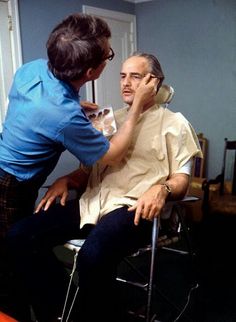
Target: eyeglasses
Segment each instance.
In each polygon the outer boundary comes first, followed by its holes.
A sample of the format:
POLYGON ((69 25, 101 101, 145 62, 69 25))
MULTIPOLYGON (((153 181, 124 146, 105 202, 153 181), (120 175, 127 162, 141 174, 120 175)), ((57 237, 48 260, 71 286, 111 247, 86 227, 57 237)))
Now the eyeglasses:
POLYGON ((112 48, 110 46, 110 52, 108 56, 103 59, 105 60, 109 60, 109 61, 113 60, 113 59, 115 55, 115 54, 112 48))

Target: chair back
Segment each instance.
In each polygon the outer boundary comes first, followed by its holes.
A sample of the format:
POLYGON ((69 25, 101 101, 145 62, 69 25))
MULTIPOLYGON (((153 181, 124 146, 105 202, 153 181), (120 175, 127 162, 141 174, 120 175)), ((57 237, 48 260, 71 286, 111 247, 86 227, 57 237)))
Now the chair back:
POLYGON ((232 195, 236 195, 236 141, 230 141, 226 138, 225 137, 225 142, 223 160, 222 170, 221 175, 220 189, 220 193, 222 196, 225 192, 226 181, 231 181, 229 182, 233 184, 231 190, 230 188, 232 195))
POLYGON ((162 85, 158 91, 155 98, 155 101, 157 104, 164 105, 166 108, 170 102, 171 102, 174 95, 174 90, 171 86, 166 84, 162 84, 162 85))

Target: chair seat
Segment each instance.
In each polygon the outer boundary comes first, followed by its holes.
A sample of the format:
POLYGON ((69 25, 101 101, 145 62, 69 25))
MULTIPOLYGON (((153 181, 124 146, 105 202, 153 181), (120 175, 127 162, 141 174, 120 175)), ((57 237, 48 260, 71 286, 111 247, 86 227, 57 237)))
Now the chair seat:
POLYGON ((224 194, 226 195, 219 196, 217 199, 211 200, 210 205, 211 212, 220 213, 224 213, 224 215, 227 215, 232 216, 236 215, 236 196, 234 195, 230 195, 224 194))
POLYGON ((66 248, 75 252, 78 252, 84 243, 85 241, 85 239, 75 239, 71 240, 67 241, 68 242, 64 244, 64 248, 65 246, 66 248))

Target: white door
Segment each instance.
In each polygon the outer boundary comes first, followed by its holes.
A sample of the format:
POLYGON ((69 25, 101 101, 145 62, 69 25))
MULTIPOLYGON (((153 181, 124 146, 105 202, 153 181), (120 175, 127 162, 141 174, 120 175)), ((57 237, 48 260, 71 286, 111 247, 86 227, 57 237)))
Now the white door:
POLYGON ((2 123, 4 119, 6 113, 7 103, 7 99, 10 87, 13 79, 13 75, 16 70, 22 63, 20 39, 19 29, 18 12, 17 0, 0 0, 0 133, 2 129, 2 123))
MULTIPOLYGON (((114 59, 110 62, 108 61, 105 69, 99 79, 94 82, 95 102, 101 106, 111 106, 115 109, 121 108, 124 105, 120 95, 120 71, 122 62, 133 52, 136 50, 136 19, 134 15, 113 11, 87 6, 83 6, 83 12, 101 17, 107 22, 111 30, 112 35, 111 42, 111 46, 115 53, 114 59)), ((86 94, 88 100, 92 101, 92 84, 88 83, 86 86, 86 94)))

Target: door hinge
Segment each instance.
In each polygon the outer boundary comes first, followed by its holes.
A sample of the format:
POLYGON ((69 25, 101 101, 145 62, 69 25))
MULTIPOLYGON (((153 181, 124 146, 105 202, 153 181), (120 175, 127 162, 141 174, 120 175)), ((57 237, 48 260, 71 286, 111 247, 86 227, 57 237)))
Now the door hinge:
POLYGON ((12 31, 13 29, 12 16, 10 15, 8 15, 8 27, 9 31, 12 31))

